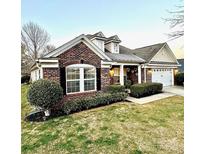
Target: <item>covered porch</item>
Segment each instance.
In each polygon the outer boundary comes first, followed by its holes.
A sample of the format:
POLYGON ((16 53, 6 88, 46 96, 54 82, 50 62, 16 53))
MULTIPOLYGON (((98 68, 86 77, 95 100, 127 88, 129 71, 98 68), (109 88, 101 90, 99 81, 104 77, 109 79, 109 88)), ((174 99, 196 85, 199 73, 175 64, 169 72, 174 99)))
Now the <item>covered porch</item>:
POLYGON ((143 67, 139 64, 114 64, 116 65, 112 65, 109 72, 110 82, 111 85, 116 84, 125 85, 128 80, 130 80, 131 84, 135 84, 139 83, 146 82, 146 68, 141 68, 143 67))

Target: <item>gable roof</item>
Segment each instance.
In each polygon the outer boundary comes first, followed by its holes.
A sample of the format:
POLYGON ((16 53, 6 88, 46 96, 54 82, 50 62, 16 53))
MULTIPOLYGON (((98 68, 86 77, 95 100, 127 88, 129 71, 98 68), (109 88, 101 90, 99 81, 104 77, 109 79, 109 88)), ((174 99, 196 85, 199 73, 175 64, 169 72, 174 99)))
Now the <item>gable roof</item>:
POLYGON ((91 40, 96 38, 101 39, 105 41, 107 40, 107 39, 104 34, 100 31, 101 32, 98 32, 94 34, 87 34, 86 37, 91 40))
POLYGON ((108 37, 105 43, 108 44, 106 43, 113 42, 120 43, 121 41, 117 35, 112 36, 108 37))
MULTIPOLYGON (((124 46, 120 45, 119 46, 119 54, 115 53, 111 53, 105 49, 105 53, 96 45, 91 41, 94 39, 101 39, 107 41, 104 43, 109 43, 107 42, 112 41, 121 42, 118 36, 116 35, 106 38, 104 34, 102 32, 98 32, 94 34, 93 35, 89 34, 86 35, 82 34, 52 51, 45 55, 44 56, 43 58, 49 58, 56 57, 67 50, 79 43, 82 42, 86 45, 103 60, 113 61, 128 62, 132 62, 145 63, 145 62, 149 63, 152 59, 162 48, 166 46, 168 50, 171 54, 169 55, 176 59, 175 55, 174 55, 166 42, 164 43, 160 43, 143 47, 134 49, 130 49, 124 46)), ((175 64, 179 64, 177 60, 175 64)), ((161 63, 162 65, 162 62, 158 62, 161 63)))
POLYGON ((98 32, 94 34, 93 35, 93 36, 104 37, 106 36, 100 31, 101 32, 98 32))
POLYGON ((151 45, 139 48, 137 48, 133 50, 132 49, 132 53, 142 58, 148 62, 152 59, 163 46, 167 44, 165 43, 159 43, 157 44, 151 45))
POLYGON ((104 40, 106 44, 113 41, 113 42, 120 43, 121 41, 117 35, 114 35, 109 37, 105 37, 105 36, 101 31, 99 32, 98 32, 94 34, 87 34, 86 37, 91 40, 95 39, 99 39, 104 40))
POLYGON ((79 43, 82 42, 90 48, 93 52, 97 54, 100 58, 105 59, 110 61, 111 59, 99 48, 90 40, 83 34, 82 34, 68 42, 59 47, 54 50, 43 56, 43 58, 47 58, 56 57, 67 50, 79 43))
POLYGON ((164 43, 160 43, 156 44, 143 47, 134 49, 130 49, 121 45, 119 47, 119 52, 122 54, 132 54, 139 57, 147 62, 151 64, 155 64, 153 63, 160 64, 168 64, 179 65, 179 64, 175 56, 172 52, 167 43, 166 42, 164 43), (155 62, 157 61, 153 62, 150 62, 160 50, 164 47, 166 46, 170 52, 171 55, 174 59, 175 57, 175 62, 161 62, 163 61, 155 62))

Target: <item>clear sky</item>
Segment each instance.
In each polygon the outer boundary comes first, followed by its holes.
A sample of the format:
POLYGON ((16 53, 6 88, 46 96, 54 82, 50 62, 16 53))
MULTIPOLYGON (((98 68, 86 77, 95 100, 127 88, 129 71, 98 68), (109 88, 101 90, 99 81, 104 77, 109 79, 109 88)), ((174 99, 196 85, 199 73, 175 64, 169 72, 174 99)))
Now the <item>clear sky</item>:
MULTIPOLYGON (((22 9, 22 24, 32 21, 38 24, 46 30, 51 36, 51 43, 57 47, 67 42, 71 39, 83 33, 86 34, 90 33, 92 34, 102 30, 106 37, 117 34, 122 41, 121 44, 131 48, 135 48, 156 43, 168 41, 166 34, 170 32, 168 23, 164 23, 162 19, 171 16, 166 10, 176 10, 175 6, 182 4, 181 0, 22 0, 21 11, 22 9)), ((175 40, 168 43, 178 58, 183 58, 183 38, 175 40)))

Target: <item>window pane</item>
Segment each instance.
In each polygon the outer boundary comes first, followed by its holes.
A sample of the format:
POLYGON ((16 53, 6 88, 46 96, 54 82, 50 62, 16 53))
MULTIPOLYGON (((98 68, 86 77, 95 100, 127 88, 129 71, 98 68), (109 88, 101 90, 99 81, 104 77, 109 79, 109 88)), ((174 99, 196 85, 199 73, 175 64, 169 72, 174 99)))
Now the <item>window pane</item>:
POLYGON ((93 68, 84 68, 84 79, 90 79, 95 78, 95 69, 93 68))
POLYGON ((67 78, 68 80, 79 79, 80 77, 79 73, 80 74, 79 68, 67 68, 67 78))
POLYGON ((75 92, 79 92, 80 90, 80 81, 67 81, 67 93, 75 92))
POLYGON ((86 91, 90 90, 94 90, 95 88, 95 80, 93 79, 91 80, 84 80, 84 90, 86 91))

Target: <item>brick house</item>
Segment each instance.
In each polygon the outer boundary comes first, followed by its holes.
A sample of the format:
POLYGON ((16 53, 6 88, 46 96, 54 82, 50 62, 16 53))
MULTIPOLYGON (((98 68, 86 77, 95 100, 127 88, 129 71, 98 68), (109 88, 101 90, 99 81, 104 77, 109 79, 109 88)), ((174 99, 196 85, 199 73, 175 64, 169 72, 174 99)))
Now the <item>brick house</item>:
POLYGON ((179 64, 175 56, 169 47, 167 43, 161 43, 140 48, 132 49, 120 45, 121 41, 117 35, 106 38, 102 32, 99 32, 93 35, 89 34, 85 35, 83 34, 66 43, 47 54, 42 58, 36 60, 36 64, 32 67, 31 76, 32 82, 41 78, 54 80, 60 83, 64 90, 64 94, 71 98, 81 95, 82 96, 95 93, 97 91, 104 90, 109 84, 117 84, 124 85, 128 79, 132 84, 146 82, 161 82, 165 86, 169 86, 174 84, 174 74, 179 64))

